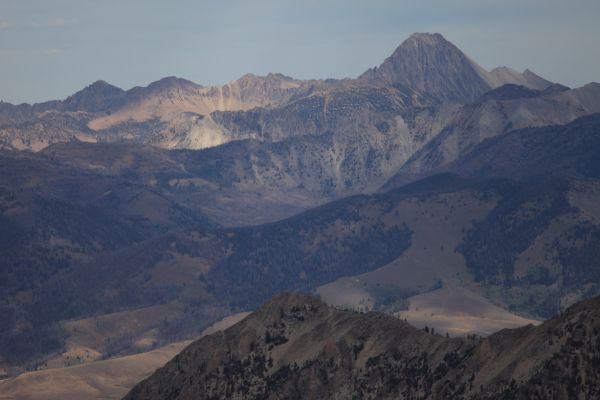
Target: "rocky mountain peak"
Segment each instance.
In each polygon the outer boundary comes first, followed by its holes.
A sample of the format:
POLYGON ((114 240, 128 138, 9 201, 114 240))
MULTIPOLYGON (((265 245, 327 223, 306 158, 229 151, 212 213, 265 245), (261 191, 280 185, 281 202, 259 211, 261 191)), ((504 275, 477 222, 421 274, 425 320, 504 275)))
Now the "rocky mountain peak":
POLYGON ((148 92, 161 91, 167 91, 172 89, 181 88, 197 88, 202 87, 191 81, 181 78, 173 76, 169 76, 161 79, 157 81, 151 83, 147 88, 148 92))
POLYGON ((96 80, 96 81, 89 85, 85 88, 83 89, 96 90, 115 89, 119 91, 123 90, 103 80, 96 80))
POLYGON ((433 45, 440 44, 449 43, 441 34, 437 33, 412 33, 402 44, 403 46, 414 45, 433 45))
POLYGON ((103 80, 97 80, 69 97, 67 100, 70 98, 102 94, 119 94, 124 92, 123 89, 108 83, 103 80))
POLYGON ((121 89, 102 80, 98 80, 67 98, 63 104, 63 109, 67 111, 75 111, 102 112, 108 110, 109 104, 125 92, 121 89))
POLYGON ((414 33, 407 39, 378 67, 366 71, 359 79, 374 84, 399 84, 420 91, 425 92, 442 100, 459 101, 471 101, 490 89, 489 84, 481 77, 477 67, 464 53, 438 33, 414 33))

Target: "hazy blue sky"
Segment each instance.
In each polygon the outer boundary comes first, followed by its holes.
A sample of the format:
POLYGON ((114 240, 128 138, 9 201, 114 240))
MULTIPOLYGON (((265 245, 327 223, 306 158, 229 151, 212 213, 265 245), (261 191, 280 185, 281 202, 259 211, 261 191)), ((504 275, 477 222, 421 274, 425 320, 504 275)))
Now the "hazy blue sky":
POLYGON ((487 69, 505 64, 520 70, 529 68, 549 79, 573 86, 600 80, 600 0, 378 0, 249 0, 245 1, 55 0, 0 0, 0 100, 12 102, 33 102, 65 97, 100 78, 123 88, 146 84, 165 76, 180 76, 204 85, 224 83, 248 72, 260 74, 279 72, 299 78, 353 77, 382 61, 412 32, 439 32, 487 69))

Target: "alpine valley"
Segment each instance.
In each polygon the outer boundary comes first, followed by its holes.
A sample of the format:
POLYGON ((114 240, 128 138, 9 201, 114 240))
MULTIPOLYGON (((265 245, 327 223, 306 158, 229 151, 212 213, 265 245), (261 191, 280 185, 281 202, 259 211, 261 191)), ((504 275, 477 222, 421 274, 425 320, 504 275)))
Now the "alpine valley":
POLYGON ((126 91, 100 80, 67 98, 35 104, 0 103, 0 373, 0 399, 317 399, 579 399, 600 397, 599 357, 600 285, 600 83, 570 88, 531 72, 502 67, 487 71, 438 33, 414 33, 380 64, 356 78, 299 80, 279 74, 247 75, 221 86, 206 87, 174 76, 126 91))

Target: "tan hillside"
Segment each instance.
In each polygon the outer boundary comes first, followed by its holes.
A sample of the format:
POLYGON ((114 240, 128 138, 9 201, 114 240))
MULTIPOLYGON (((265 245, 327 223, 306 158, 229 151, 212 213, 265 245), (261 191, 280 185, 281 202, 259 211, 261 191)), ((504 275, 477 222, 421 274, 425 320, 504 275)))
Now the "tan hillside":
MULTIPOLYGON (((39 371, 24 373, 14 378, 0 380, 0 400, 47 400, 62 399, 67 400, 108 399, 120 399, 136 383, 148 376, 168 361, 187 346, 192 341, 185 341, 175 343, 149 351, 129 356, 97 361, 66 367, 51 368, 39 371)), ((207 328, 202 335, 211 334, 226 329, 246 317, 249 313, 240 313, 229 316, 207 328)))

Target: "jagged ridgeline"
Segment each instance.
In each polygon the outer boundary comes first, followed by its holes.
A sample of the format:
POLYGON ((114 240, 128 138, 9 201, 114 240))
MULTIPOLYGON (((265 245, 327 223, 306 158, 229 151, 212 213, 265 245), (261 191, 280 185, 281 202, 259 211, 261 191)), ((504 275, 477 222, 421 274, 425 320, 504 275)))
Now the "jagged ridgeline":
POLYGON ((193 399, 434 399, 552 399, 597 398, 600 394, 600 297, 581 302, 540 326, 501 331, 485 339, 474 337, 449 339, 429 330, 418 330, 401 320, 374 312, 362 314, 334 309, 309 295, 283 294, 275 297, 253 314, 231 328, 199 340, 188 347, 162 368, 131 390, 124 400, 193 399))

